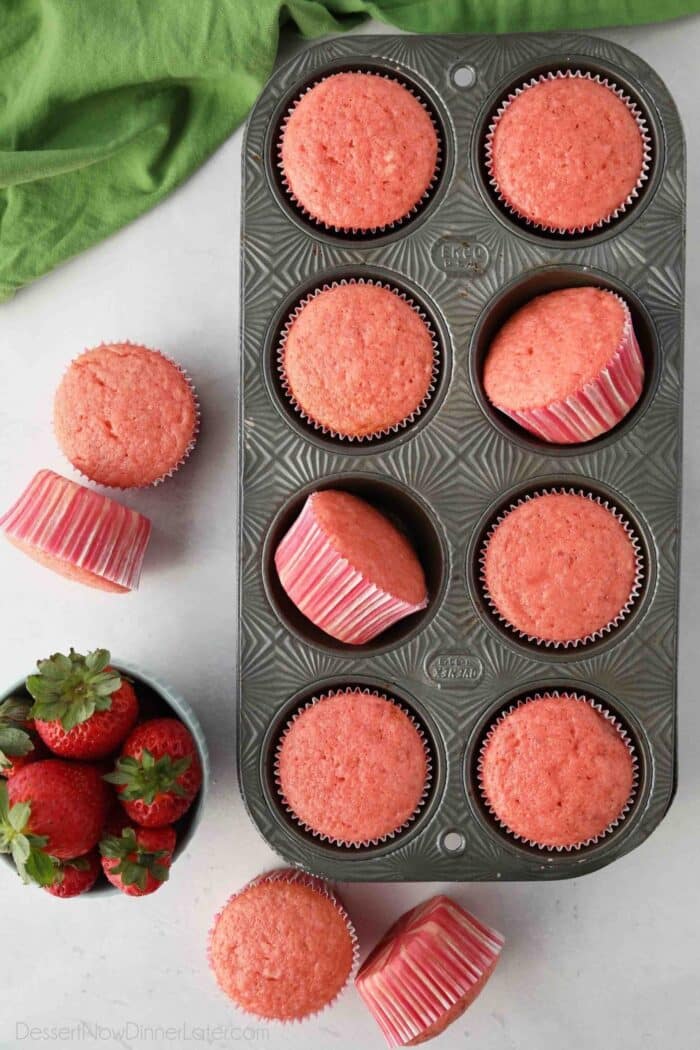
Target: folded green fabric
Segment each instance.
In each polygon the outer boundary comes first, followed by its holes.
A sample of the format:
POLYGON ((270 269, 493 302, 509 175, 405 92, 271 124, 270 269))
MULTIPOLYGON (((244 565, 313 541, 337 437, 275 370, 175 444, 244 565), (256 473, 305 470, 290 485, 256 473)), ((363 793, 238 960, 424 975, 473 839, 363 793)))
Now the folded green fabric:
POLYGON ((243 120, 272 71, 281 24, 292 23, 306 38, 349 29, 368 15, 407 30, 423 32, 496 32, 654 22, 699 11, 698 0, 292 0, 69 0, 0 0, 0 301, 62 261, 93 244, 153 206, 197 168, 243 120))

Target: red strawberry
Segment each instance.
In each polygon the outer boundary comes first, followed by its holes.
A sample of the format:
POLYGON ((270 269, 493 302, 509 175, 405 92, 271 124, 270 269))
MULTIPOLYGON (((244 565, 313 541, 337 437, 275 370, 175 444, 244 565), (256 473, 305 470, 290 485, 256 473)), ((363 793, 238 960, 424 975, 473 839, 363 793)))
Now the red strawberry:
POLYGON ((26 688, 35 701, 29 713, 34 720, 37 731, 50 750, 63 757, 81 759, 96 759, 105 757, 117 748, 134 725, 138 717, 138 704, 132 685, 109 665, 110 653, 101 648, 84 656, 71 649, 68 656, 58 653, 37 663, 38 674, 27 677, 26 688))
POLYGON ((144 827, 161 827, 173 823, 188 810, 202 783, 202 769, 194 739, 185 725, 175 718, 158 718, 143 723, 135 728, 124 743, 121 756, 117 761, 114 772, 104 779, 117 786, 119 799, 130 819, 144 827))
POLYGON ((26 765, 43 757, 48 753, 43 744, 34 731, 34 724, 29 716, 30 702, 24 698, 11 696, 0 702, 0 775, 10 778, 26 765))
POLYGON ((119 835, 107 835, 100 843, 103 870, 108 880, 125 894, 132 896, 142 896, 155 892, 168 878, 176 840, 175 830, 171 827, 152 829, 125 825, 119 835))
POLYGON ((101 873, 101 866, 99 853, 95 850, 87 855, 67 861, 57 862, 56 867, 56 878, 52 884, 44 887, 45 891, 60 898, 68 898, 76 896, 88 891, 92 888, 101 873))
POLYGON ((109 794, 98 771, 92 766, 52 759, 32 763, 13 776, 6 786, 0 782, 0 852, 10 852, 22 877, 46 885, 55 882, 56 860, 69 860, 89 852, 98 842, 106 816, 109 794))

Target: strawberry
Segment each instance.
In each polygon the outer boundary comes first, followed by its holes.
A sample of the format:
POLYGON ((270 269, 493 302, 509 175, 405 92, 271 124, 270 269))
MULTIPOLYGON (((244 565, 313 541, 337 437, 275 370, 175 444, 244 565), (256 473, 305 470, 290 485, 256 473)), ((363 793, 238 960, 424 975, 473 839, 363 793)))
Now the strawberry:
POLYGON ((5 784, 0 782, 0 852, 11 853, 20 874, 25 881, 34 881, 43 886, 51 884, 55 881, 58 860, 69 860, 89 852, 98 842, 107 812, 109 795, 98 770, 90 766, 53 759, 36 761, 22 769, 5 784))
POLYGON ((124 743, 121 755, 116 762, 115 771, 103 779, 117 786, 119 800, 130 819, 141 826, 158 828, 173 823, 188 810, 202 783, 202 769, 194 739, 185 725, 175 718, 157 718, 143 723, 135 728, 124 743))
POLYGON ((71 860, 56 862, 56 875, 53 883, 44 887, 45 891, 60 898, 70 898, 81 894, 90 890, 101 873, 101 866, 99 853, 95 850, 88 854, 71 860))
POLYGON ((97 649, 84 656, 71 649, 69 655, 58 653, 37 662, 38 674, 27 677, 26 688, 35 701, 28 715, 34 719, 37 732, 51 751, 65 758, 86 759, 103 758, 118 748, 138 719, 138 704, 132 685, 109 665, 110 655, 106 649, 97 649))
POLYGON ((119 834, 107 835, 100 843, 103 871, 108 880, 125 894, 132 896, 142 896, 155 892, 168 878, 176 840, 176 832, 172 827, 146 828, 125 825, 119 834))
POLYGON ((32 721, 29 716, 30 702, 22 698, 11 696, 0 702, 0 774, 9 778, 26 765, 44 756, 46 752, 40 739, 36 738, 32 721))

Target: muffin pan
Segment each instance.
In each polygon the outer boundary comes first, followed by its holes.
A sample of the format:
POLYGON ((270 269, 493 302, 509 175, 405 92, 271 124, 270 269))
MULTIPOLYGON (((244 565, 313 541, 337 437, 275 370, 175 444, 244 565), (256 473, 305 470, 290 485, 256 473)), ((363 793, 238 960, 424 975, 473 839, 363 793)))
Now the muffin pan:
POLYGON ((672 801, 676 779, 676 666, 679 542, 685 203, 684 142, 676 107, 658 76, 639 57, 608 41, 570 33, 507 37, 342 37, 308 48, 274 75, 250 116, 243 151, 242 315, 239 781, 250 816, 269 844, 291 864, 337 880, 431 880, 548 879, 576 876, 603 866, 639 845, 660 822, 672 801), (625 214, 601 229, 575 236, 538 233, 503 210, 489 185, 482 152, 490 118, 513 87, 538 74, 569 68, 602 75, 625 90, 644 113, 653 146, 649 177, 625 214), (295 98, 322 76, 342 70, 382 71, 409 86, 428 107, 439 130, 442 146, 438 179, 413 217, 377 234, 340 234, 308 221, 285 193, 276 158, 281 124, 295 98), (315 288, 342 278, 378 280, 406 293, 428 317, 439 345, 441 374, 426 410, 402 430, 368 442, 351 442, 314 430, 290 406, 277 378, 276 355, 281 328, 299 300, 315 288), (504 507, 529 493, 555 487, 582 489, 611 502, 634 528, 644 562, 643 586, 627 618, 603 637, 576 649, 540 647, 509 633, 490 612, 480 587, 478 557, 483 536, 504 507), (552 688, 586 694, 615 715, 635 744, 640 782, 631 811, 614 831, 596 844, 572 852, 546 853, 519 843, 498 828, 478 796, 474 771, 483 736, 498 714, 520 698, 552 688), (583 283, 613 289, 629 303, 646 368, 645 388, 636 407, 615 429, 586 444, 559 447, 536 440, 489 406, 480 381, 484 355, 494 331, 522 304, 541 292, 583 283), (331 689, 355 686, 377 690, 394 698, 416 718, 430 746, 433 776, 427 802, 411 825, 381 846, 351 849, 321 842, 294 823, 284 809, 274 784, 274 749, 288 718, 302 703, 331 689), (428 582, 429 605, 362 647, 343 646, 318 630, 289 602, 275 575, 273 552, 310 492, 333 486, 367 498, 405 530, 421 558, 428 582))

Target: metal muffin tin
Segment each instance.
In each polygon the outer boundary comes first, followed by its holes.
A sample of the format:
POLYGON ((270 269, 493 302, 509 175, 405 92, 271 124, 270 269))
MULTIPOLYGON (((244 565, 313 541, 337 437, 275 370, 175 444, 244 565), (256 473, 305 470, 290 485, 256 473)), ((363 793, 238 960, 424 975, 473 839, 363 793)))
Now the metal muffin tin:
POLYGON ((338 880, 445 880, 550 879, 576 876, 600 867, 638 846, 661 821, 673 798, 676 779, 676 675, 679 555, 685 203, 684 140, 676 108, 660 78, 639 57, 609 41, 569 34, 495 37, 364 36, 333 39, 307 49, 274 75, 250 116, 243 150, 242 329, 239 780, 249 814, 269 844, 290 863, 338 880), (654 143, 650 178, 624 216, 594 233, 573 237, 541 234, 509 217, 490 191, 483 164, 483 139, 490 117, 511 88, 542 72, 569 67, 602 73, 641 105, 654 143), (299 92, 328 73, 349 69, 382 71, 410 85, 429 107, 442 133, 442 165, 435 191, 412 219, 373 237, 336 235, 306 220, 285 195, 275 163, 280 123, 299 92), (430 406, 412 426, 375 442, 351 444, 313 431, 285 401, 274 370, 279 332, 296 301, 326 280, 352 276, 378 278, 408 292, 427 314, 440 340, 442 371, 430 406), (477 555, 488 524, 515 497, 552 485, 570 485, 609 498, 631 523, 641 542, 647 571, 642 594, 621 627, 584 648, 551 650, 519 641, 491 616, 479 589, 477 555), (517 697, 552 688, 577 690, 599 700, 627 727, 638 751, 641 781, 633 809, 616 830, 596 845, 576 851, 546 854, 521 845, 498 829, 476 794, 474 772, 480 740, 494 718, 517 697), (638 406, 615 430, 585 445, 556 447, 529 437, 490 407, 480 386, 480 365, 492 334, 512 311, 537 293, 579 283, 613 288, 629 302, 646 365, 646 385, 638 406), (411 827, 377 848, 350 849, 329 845, 304 832, 287 816, 274 789, 274 746, 287 720, 304 701, 333 687, 358 684, 393 695, 415 714, 432 745, 434 777, 428 801, 411 827), (361 494, 400 522, 421 556, 429 584, 430 606, 363 647, 344 647, 313 627, 288 601, 274 572, 273 551, 310 491, 333 486, 361 494))

